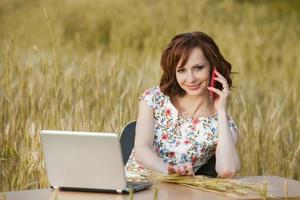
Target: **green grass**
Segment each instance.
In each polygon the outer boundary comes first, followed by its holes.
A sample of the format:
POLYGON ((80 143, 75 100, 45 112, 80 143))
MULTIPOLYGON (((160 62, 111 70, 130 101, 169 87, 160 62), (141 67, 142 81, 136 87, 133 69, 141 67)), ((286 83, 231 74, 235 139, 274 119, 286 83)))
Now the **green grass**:
POLYGON ((226 58, 233 64, 233 71, 240 73, 233 76, 234 86, 230 110, 231 115, 238 125, 240 132, 239 151, 242 164, 240 175, 276 175, 300 180, 300 100, 300 60, 298 55, 300 51, 299 38, 300 32, 299 21, 300 5, 298 1, 265 1, 209 0, 184 2, 177 0, 156 2, 145 0, 88 1, 78 0, 69 1, 3 0, 0 4, 0 162, 0 191, 48 187, 40 147, 40 139, 38 134, 41 129, 51 129, 120 132, 127 122, 136 119, 138 96, 147 88, 158 84, 161 74, 159 63, 161 51, 173 36, 180 32, 198 30, 206 32, 214 38, 226 58))

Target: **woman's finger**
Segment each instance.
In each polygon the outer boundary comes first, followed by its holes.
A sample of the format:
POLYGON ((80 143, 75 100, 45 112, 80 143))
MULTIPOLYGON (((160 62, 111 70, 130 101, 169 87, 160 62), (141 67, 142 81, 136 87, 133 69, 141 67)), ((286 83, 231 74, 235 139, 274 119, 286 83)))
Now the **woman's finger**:
POLYGON ((188 176, 193 174, 192 164, 191 163, 187 163, 182 166, 183 173, 182 171, 183 174, 182 175, 188 176))
POLYGON ((176 173, 175 168, 174 170, 174 166, 170 165, 168 165, 168 174, 172 174, 176 173))
POLYGON ((217 71, 216 72, 217 77, 214 77, 214 81, 215 80, 219 81, 222 85, 224 89, 229 89, 228 81, 227 80, 222 74, 217 71))
POLYGON ((187 169, 185 173, 185 175, 192 176, 190 175, 194 175, 193 169, 187 169))
POLYGON ((224 79, 226 80, 226 78, 220 73, 216 70, 215 71, 216 74, 219 78, 224 79))
POLYGON ((216 77, 214 79, 221 83, 224 89, 229 89, 228 86, 227 80, 226 79, 224 80, 220 78, 216 77))
POLYGON ((177 174, 181 175, 181 170, 179 166, 174 166, 175 170, 177 174))
POLYGON ((189 176, 194 175, 193 170, 189 169, 191 170, 187 170, 186 172, 186 176, 187 174, 189 176))
POLYGON ((220 96, 222 93, 223 92, 218 89, 211 87, 207 87, 207 89, 213 92, 214 92, 220 96))
POLYGON ((181 175, 185 175, 186 173, 186 169, 187 169, 185 165, 181 165, 180 167, 181 173, 181 175))
POLYGON ((188 175, 194 176, 193 166, 192 163, 189 163, 188 162, 187 167, 189 171, 188 175))
POLYGON ((230 93, 229 87, 227 81, 222 80, 218 78, 216 78, 214 79, 220 82, 221 82, 223 89, 222 88, 222 93, 228 96, 230 93))

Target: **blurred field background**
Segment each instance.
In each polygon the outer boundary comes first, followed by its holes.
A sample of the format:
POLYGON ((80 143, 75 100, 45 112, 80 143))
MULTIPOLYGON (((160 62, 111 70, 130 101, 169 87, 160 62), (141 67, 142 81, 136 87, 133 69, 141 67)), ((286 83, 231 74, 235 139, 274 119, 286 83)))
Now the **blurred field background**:
POLYGON ((172 0, 159 1, 143 0, 102 0, 96 1, 74 0, 0 0, 0 167, 0 190, 5 191, 48 187, 47 179, 42 162, 39 133, 40 129, 51 129, 120 132, 127 122, 136 119, 138 96, 146 89, 159 83, 161 73, 159 64, 160 54, 165 46, 176 33, 198 30, 206 32, 214 38, 226 58, 233 64, 233 71, 240 73, 233 76, 234 87, 230 109, 231 115, 238 124, 240 132, 240 139, 238 148, 242 164, 240 175, 276 175, 300 180, 300 57, 299 27, 300 4, 297 0, 278 1, 274 0, 259 1, 225 0, 192 0, 188 1, 172 0))

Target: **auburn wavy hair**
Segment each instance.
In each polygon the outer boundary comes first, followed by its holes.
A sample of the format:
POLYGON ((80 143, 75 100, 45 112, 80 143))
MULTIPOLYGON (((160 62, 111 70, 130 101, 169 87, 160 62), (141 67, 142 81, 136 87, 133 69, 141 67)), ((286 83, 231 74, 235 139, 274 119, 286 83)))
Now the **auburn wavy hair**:
MULTIPOLYGON (((162 54, 160 63, 163 73, 160 82, 160 88, 163 93, 171 97, 177 95, 182 96, 186 93, 179 85, 176 79, 176 68, 180 61, 180 66, 178 67, 183 67, 186 63, 191 53, 194 48, 201 48, 206 58, 209 62, 210 68, 210 74, 212 74, 213 67, 216 67, 217 71, 221 73, 226 79, 228 83, 230 89, 232 88, 231 69, 231 65, 222 55, 217 45, 211 37, 206 34, 202 32, 188 32, 179 34, 172 38, 171 42, 167 45, 162 54)), ((222 85, 216 81, 215 87, 222 90, 222 85)))

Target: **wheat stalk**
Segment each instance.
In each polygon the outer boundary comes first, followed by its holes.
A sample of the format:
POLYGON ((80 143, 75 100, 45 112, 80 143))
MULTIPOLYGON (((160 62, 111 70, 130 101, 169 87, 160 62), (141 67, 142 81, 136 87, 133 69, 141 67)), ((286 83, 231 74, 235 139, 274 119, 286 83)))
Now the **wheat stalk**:
POLYGON ((140 176, 140 178, 132 179, 132 178, 127 180, 132 181, 152 181, 157 184, 164 182, 165 183, 170 183, 177 184, 200 190, 212 192, 228 196, 242 195, 246 195, 250 192, 255 192, 262 196, 265 196, 267 189, 259 184, 255 184, 242 182, 236 181, 238 180, 219 178, 211 178, 204 176, 200 175, 194 176, 181 176, 174 174, 170 175, 166 175, 159 172, 145 169, 143 170, 147 173, 142 173, 137 170, 134 170, 136 174, 140 176))

